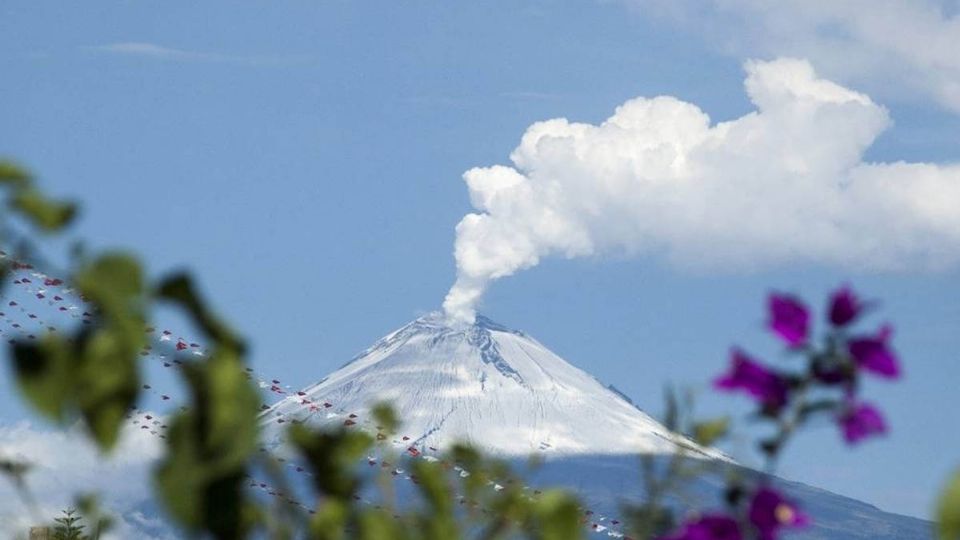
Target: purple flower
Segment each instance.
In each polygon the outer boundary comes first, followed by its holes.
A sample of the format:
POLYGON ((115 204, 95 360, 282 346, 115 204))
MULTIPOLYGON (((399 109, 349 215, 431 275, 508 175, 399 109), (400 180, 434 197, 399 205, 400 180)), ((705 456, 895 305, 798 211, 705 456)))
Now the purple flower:
POLYGON ((892 335, 892 328, 885 324, 875 336, 867 336, 851 339, 848 344, 848 350, 857 365, 861 368, 883 377, 892 379, 899 378, 900 370, 898 360, 895 354, 890 348, 888 344, 889 339, 892 335))
POLYGON ((778 491, 765 487, 760 487, 751 501, 748 513, 749 519, 756 529, 760 540, 776 540, 778 531, 781 527, 803 527, 810 523, 809 517, 800 511, 797 506, 783 497, 778 491))
POLYGON ((837 327, 843 327, 854 321, 860 314, 865 306, 851 289, 848 286, 844 286, 834 292, 831 296, 829 311, 829 319, 832 324, 837 327))
POLYGON ((731 366, 729 372, 715 379, 714 386, 722 390, 743 390, 754 397, 766 407, 774 410, 778 410, 787 403, 788 386, 783 377, 750 358, 741 350, 734 348, 731 353, 731 366))
POLYGON ((680 531, 671 535, 660 537, 660 540, 742 540, 742 535, 738 523, 731 517, 720 514, 703 516, 698 520, 686 523, 680 531))
POLYGON ((869 403, 850 403, 845 411, 838 416, 837 421, 841 428, 846 442, 851 445, 856 444, 868 437, 885 433, 887 429, 886 423, 880 411, 869 403))
POLYGON ((806 342, 809 331, 809 313, 806 307, 798 300, 791 296, 779 294, 771 294, 768 299, 769 327, 791 347, 800 347, 806 342))

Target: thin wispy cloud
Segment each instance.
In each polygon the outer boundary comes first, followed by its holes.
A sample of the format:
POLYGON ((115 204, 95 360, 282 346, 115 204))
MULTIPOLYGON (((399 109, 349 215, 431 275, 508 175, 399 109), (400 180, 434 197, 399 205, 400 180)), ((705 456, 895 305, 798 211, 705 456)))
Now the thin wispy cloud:
POLYGON ((854 84, 883 95, 935 101, 953 112, 960 113, 960 31, 960 17, 943 2, 931 0, 849 0, 841 2, 816 0, 785 0, 777 2, 757 0, 621 0, 636 9, 642 17, 659 17, 686 27, 727 52, 739 57, 790 56, 809 59, 826 76, 844 83, 854 84))
POLYGON ((298 63, 308 60, 308 56, 302 55, 237 55, 212 52, 196 51, 169 47, 147 42, 119 42, 88 47, 87 50, 97 53, 157 60, 161 61, 234 64, 243 65, 280 65, 298 63))

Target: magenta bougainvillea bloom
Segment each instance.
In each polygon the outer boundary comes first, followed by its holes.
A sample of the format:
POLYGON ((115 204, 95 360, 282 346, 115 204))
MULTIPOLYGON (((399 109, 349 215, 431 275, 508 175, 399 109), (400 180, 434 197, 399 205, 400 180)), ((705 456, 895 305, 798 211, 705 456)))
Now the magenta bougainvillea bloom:
POLYGON ((720 514, 704 516, 697 520, 686 523, 680 531, 671 535, 660 537, 660 540, 742 540, 743 537, 738 524, 733 518, 720 514))
POLYGON ((769 327, 791 347, 799 347, 806 343, 809 331, 809 313, 805 305, 795 298, 791 296, 780 294, 772 294, 768 297, 769 327))
POLYGON ((848 344, 848 349, 851 356, 860 368, 886 378, 894 379, 899 377, 900 371, 898 359, 889 346, 889 340, 892 335, 892 328, 885 324, 875 336, 867 336, 851 339, 848 344))
POLYGON ((829 319, 832 324, 837 327, 843 327, 854 321, 860 314, 865 306, 852 290, 847 286, 843 286, 831 295, 829 311, 829 319))
POLYGON ((726 390, 743 390, 758 400, 766 407, 777 410, 783 407, 787 402, 788 386, 784 378, 751 358, 740 349, 734 348, 731 353, 731 366, 729 372, 715 379, 714 386, 719 389, 726 390))
POLYGON ((882 434, 887 431, 887 426, 884 418, 878 409, 868 403, 850 403, 844 412, 839 415, 837 419, 847 443, 852 445, 872 436, 882 434))
POLYGON ((783 528, 802 527, 810 523, 809 517, 800 511, 796 505, 786 499, 776 490, 766 487, 760 487, 754 496, 750 504, 748 515, 750 521, 756 529, 759 540, 775 540, 779 529, 783 528))

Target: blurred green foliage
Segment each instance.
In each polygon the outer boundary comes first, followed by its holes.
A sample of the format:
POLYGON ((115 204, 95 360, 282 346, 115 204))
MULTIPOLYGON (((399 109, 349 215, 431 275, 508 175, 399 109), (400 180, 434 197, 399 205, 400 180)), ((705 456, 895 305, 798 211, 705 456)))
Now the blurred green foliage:
POLYGON ((960 539, 960 470, 958 470, 949 480, 940 498, 938 505, 936 518, 938 525, 938 532, 940 540, 956 540, 960 539))

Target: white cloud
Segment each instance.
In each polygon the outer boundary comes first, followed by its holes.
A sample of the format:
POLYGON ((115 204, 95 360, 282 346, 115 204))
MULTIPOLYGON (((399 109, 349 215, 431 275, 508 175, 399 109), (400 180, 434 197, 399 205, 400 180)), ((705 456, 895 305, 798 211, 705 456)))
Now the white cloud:
POLYGON ((955 112, 960 112, 960 30, 960 16, 947 8, 951 1, 925 0, 782 0, 775 2, 759 0, 621 0, 646 16, 664 16, 687 26, 727 51, 740 57, 777 56, 796 56, 810 59, 821 72, 835 80, 862 85, 885 96, 904 95, 933 99, 955 112))
POLYGON ((0 538, 21 538, 31 525, 47 524, 64 509, 73 505, 75 494, 98 492, 104 510, 110 512, 116 519, 115 527, 106 538, 172 538, 163 523, 142 513, 141 507, 150 500, 151 485, 150 468, 160 454, 159 439, 132 425, 125 429, 118 447, 107 457, 100 454, 78 427, 66 430, 38 429, 26 421, 12 425, 0 425, 0 457, 27 461, 32 467, 26 478, 29 492, 37 504, 35 508, 24 502, 6 478, 0 478, 0 538))
POLYGON ((771 62, 747 62, 746 90, 757 110, 732 121, 715 124, 696 106, 671 97, 637 98, 624 103, 600 126, 555 119, 531 125, 510 157, 513 165, 470 169, 464 175, 476 213, 467 215, 458 225, 455 253, 459 277, 443 304, 449 314, 468 320, 489 282, 535 265, 545 256, 579 257, 614 252, 663 257, 680 267, 741 269, 801 262, 877 270, 937 269, 955 264, 960 258, 960 166, 917 163, 864 163, 863 152, 890 123, 886 110, 865 95, 817 77, 808 61, 783 59, 771 62))

